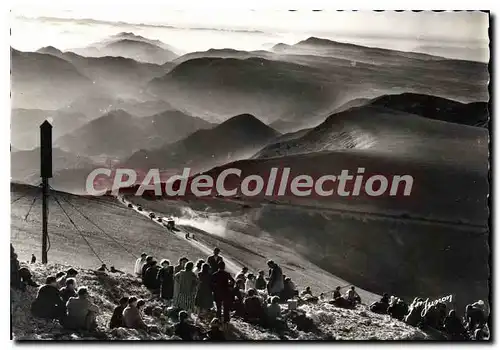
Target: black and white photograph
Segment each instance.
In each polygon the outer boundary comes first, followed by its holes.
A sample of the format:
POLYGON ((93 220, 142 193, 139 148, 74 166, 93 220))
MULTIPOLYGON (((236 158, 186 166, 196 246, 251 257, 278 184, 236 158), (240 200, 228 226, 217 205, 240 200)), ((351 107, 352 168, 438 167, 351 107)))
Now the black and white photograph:
POLYGON ((492 341, 491 150, 491 16, 489 11, 357 11, 272 9, 232 8, 176 8, 160 3, 126 2, 120 10, 105 1, 72 7, 60 2, 13 6, 10 13, 10 297, 11 341, 198 341, 202 342, 325 341, 492 341))

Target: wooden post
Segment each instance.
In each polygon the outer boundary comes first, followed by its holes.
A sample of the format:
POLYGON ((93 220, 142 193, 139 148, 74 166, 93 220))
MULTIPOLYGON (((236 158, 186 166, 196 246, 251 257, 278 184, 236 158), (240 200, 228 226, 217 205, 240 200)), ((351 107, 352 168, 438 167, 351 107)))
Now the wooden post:
POLYGON ((48 232, 48 179, 52 177, 52 126, 46 119, 40 126, 41 153, 40 166, 40 172, 42 179, 42 196, 43 200, 42 207, 42 263, 45 264, 48 262, 47 250, 48 232))

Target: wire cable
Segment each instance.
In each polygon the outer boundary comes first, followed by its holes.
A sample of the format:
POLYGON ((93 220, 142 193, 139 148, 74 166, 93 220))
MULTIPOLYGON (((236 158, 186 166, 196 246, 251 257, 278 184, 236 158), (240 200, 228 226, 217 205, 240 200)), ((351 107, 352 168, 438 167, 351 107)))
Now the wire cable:
POLYGON ((59 206, 68 219, 75 228, 80 235, 89 247, 93 253, 102 264, 105 264, 103 260, 102 260, 94 249, 77 226, 63 207, 61 203, 59 201, 57 197, 53 196, 56 202, 59 206))
POLYGON ((28 211, 24 218, 24 221, 27 221, 27 219, 35 203, 38 196, 38 193, 36 193, 32 201, 28 211))
POLYGON ((92 224, 103 233, 112 240, 126 252, 132 256, 132 257, 137 258, 137 256, 131 252, 125 247, 117 240, 109 234, 93 221, 86 215, 80 210, 76 207, 67 199, 62 196, 59 198, 61 198, 83 217, 92 224))

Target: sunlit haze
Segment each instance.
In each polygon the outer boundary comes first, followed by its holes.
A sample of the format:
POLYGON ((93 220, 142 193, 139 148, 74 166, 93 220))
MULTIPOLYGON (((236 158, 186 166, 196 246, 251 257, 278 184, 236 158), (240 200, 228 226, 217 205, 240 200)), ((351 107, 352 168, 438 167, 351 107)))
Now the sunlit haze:
POLYGON ((428 53, 446 57, 482 61, 488 61, 488 17, 486 13, 474 12, 341 12, 331 11, 315 12, 311 11, 233 10, 174 10, 162 5, 133 7, 127 4, 127 10, 118 11, 110 6, 82 6, 69 11, 44 5, 43 7, 32 6, 15 8, 12 12, 11 19, 12 36, 11 45, 19 50, 31 51, 50 45, 65 50, 88 45, 109 35, 125 31, 160 40, 174 47, 181 53, 218 48, 231 48, 243 50, 269 49, 272 45, 282 42, 290 44, 313 36, 370 46, 428 53))

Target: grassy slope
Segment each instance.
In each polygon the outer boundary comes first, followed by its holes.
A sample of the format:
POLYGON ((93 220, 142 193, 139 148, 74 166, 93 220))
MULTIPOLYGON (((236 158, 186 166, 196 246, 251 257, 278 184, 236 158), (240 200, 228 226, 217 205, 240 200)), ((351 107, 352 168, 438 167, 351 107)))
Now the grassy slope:
MULTIPOLYGON (((200 256, 200 252, 184 241, 175 236, 167 234, 162 228, 140 215, 114 202, 106 203, 66 194, 57 194, 61 203, 82 233, 106 264, 131 273, 135 262, 135 257, 128 253, 113 240, 117 241, 136 257, 144 251, 160 259, 165 258, 175 261, 182 256, 187 256, 194 260, 200 256), (68 205, 62 198, 66 198, 76 207, 105 231, 111 238, 105 235, 68 205)), ((100 262, 96 257, 53 199, 51 199, 49 209, 49 225, 48 229, 51 247, 48 253, 49 261, 87 268, 95 268, 100 266, 100 262)), ((27 261, 33 252, 41 262, 41 201, 39 196, 26 221, 24 219, 32 202, 35 189, 16 186, 12 192, 12 201, 28 191, 28 195, 11 205, 11 240, 19 256, 20 261, 27 261)))

